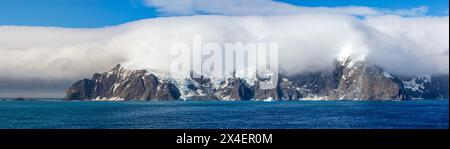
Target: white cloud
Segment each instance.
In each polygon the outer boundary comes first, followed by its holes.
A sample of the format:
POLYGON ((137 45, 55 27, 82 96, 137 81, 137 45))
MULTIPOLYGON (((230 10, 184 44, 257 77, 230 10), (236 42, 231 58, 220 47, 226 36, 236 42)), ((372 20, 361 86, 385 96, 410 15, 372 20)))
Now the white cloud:
POLYGON ((383 10, 381 11, 385 14, 393 14, 403 16, 422 16, 426 15, 429 9, 429 7, 427 6, 420 6, 418 7, 417 7, 409 9, 405 9, 389 10, 383 10))
POLYGON ((226 15, 236 16, 249 15, 281 15, 307 13, 330 13, 337 14, 335 13, 362 16, 385 15, 389 14, 405 16, 424 16, 428 11, 428 7, 424 6, 408 9, 391 10, 387 9, 380 9, 361 6, 333 7, 311 7, 297 6, 282 2, 270 0, 144 0, 144 5, 156 8, 159 13, 164 16, 192 15, 201 14, 226 15))
POLYGON ((449 54, 449 17, 417 17, 417 18, 393 16, 381 16, 379 17, 370 17, 364 20, 364 24, 374 29, 375 33, 370 37, 371 40, 369 46, 374 49, 371 50, 368 59, 383 67, 389 71, 407 75, 409 74, 443 73, 448 74, 449 54))
POLYGON ((284 15, 288 14, 309 13, 339 13, 357 15, 375 15, 380 13, 373 9, 366 7, 358 7, 354 6, 350 7, 336 7, 332 8, 326 7, 304 7, 292 5, 285 3, 269 0, 200 0, 144 0, 144 4, 151 7, 155 7, 163 15, 186 15, 205 14, 228 15, 284 15))
POLYGON ((75 80, 89 76, 94 72, 103 72, 119 63, 136 68, 146 68, 168 70, 172 57, 168 53, 169 48, 176 42, 192 43, 192 35, 202 35, 204 42, 215 42, 219 43, 234 42, 277 42, 280 46, 280 67, 295 73, 325 69, 331 66, 332 61, 343 54, 348 55, 360 56, 394 73, 405 75, 410 75, 428 73, 448 74, 449 60, 449 17, 412 17, 390 16, 376 16, 361 18, 350 15, 326 13, 304 13, 295 15, 257 16, 202 16, 168 17, 143 20, 112 27, 95 29, 78 29, 35 27, 0 26, 0 78, 13 78, 68 79, 75 80))

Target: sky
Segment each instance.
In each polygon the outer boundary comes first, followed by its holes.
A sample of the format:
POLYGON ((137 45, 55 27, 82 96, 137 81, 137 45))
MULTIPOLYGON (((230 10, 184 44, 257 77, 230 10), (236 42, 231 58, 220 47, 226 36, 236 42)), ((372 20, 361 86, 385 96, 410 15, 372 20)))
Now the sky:
MULTIPOLYGON (((0 0, 0 25, 42 26, 47 26, 85 28, 92 28, 116 25, 132 21, 148 18, 152 18, 161 16, 155 7, 147 7, 142 0, 0 0)), ((428 7, 429 11, 425 14, 435 16, 448 15, 449 0, 279 0, 279 2, 300 6, 325 7, 362 6, 371 7, 381 9, 408 9, 422 7, 428 7)))
POLYGON ((90 77, 93 73, 106 71, 119 63, 134 69, 167 69, 171 59, 168 53, 169 46, 179 42, 191 43, 193 35, 201 35, 204 40, 220 43, 249 42, 277 42, 280 46, 280 68, 295 73, 324 70, 330 67, 336 58, 351 56, 357 58, 363 59, 379 66, 390 73, 400 76, 409 76, 431 74, 449 74, 449 34, 448 1, 444 0, 299 0, 125 0, 0 0, 0 97, 63 97, 67 88, 75 81, 90 77))

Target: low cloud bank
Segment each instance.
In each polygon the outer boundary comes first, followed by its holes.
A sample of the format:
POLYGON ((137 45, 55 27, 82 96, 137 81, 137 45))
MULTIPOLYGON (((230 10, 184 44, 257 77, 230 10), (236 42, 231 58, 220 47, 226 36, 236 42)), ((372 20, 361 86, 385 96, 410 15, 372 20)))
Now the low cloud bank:
POLYGON ((436 74, 448 74, 449 56, 449 17, 404 17, 391 15, 367 17, 363 19, 353 16, 338 14, 323 14, 307 13, 296 15, 266 16, 193 16, 160 18, 143 20, 112 27, 93 29, 76 29, 41 27, 0 26, 0 78, 6 78, 75 79, 89 76, 93 72, 104 71, 118 63, 137 69, 144 68, 168 70, 172 58, 169 54, 169 50, 174 43, 191 43, 194 35, 201 35, 204 42, 227 43, 274 42, 279 44, 279 51, 280 69, 295 73, 320 70, 328 68, 335 59, 350 56, 366 60, 380 66, 390 72, 401 75, 436 74))

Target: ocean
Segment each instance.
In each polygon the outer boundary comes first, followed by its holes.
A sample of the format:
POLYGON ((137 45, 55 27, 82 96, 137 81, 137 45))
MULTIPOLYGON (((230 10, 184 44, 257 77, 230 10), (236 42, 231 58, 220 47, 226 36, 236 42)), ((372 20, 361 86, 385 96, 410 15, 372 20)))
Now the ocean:
POLYGON ((175 101, 153 102, 117 102, 75 101, 55 101, 51 100, 37 101, 0 101, 0 129, 142 129, 265 129, 438 129, 443 128, 448 130, 449 114, 449 100, 439 100, 390 101, 296 101, 274 102, 238 101, 227 102, 223 101, 175 101))

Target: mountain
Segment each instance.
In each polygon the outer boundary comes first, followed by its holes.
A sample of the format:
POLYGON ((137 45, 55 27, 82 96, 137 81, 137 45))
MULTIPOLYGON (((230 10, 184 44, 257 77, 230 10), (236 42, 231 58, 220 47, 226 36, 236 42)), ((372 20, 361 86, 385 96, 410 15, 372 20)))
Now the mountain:
POLYGON ((329 71, 304 73, 293 76, 280 74, 277 87, 273 89, 265 90, 259 88, 259 83, 262 79, 256 76, 255 74, 246 76, 238 76, 234 73, 225 78, 220 79, 203 77, 199 78, 191 78, 175 79, 164 73, 155 71, 145 70, 129 70, 119 65, 107 72, 101 74, 95 73, 91 79, 84 79, 76 82, 67 90, 66 100, 137 100, 142 101, 159 100, 271 100, 381 100, 433 99, 440 98, 448 98, 448 75, 430 76, 422 76, 406 78, 400 78, 386 72, 380 68, 364 61, 356 61, 351 59, 347 59, 341 62, 336 62, 334 69, 329 71))

